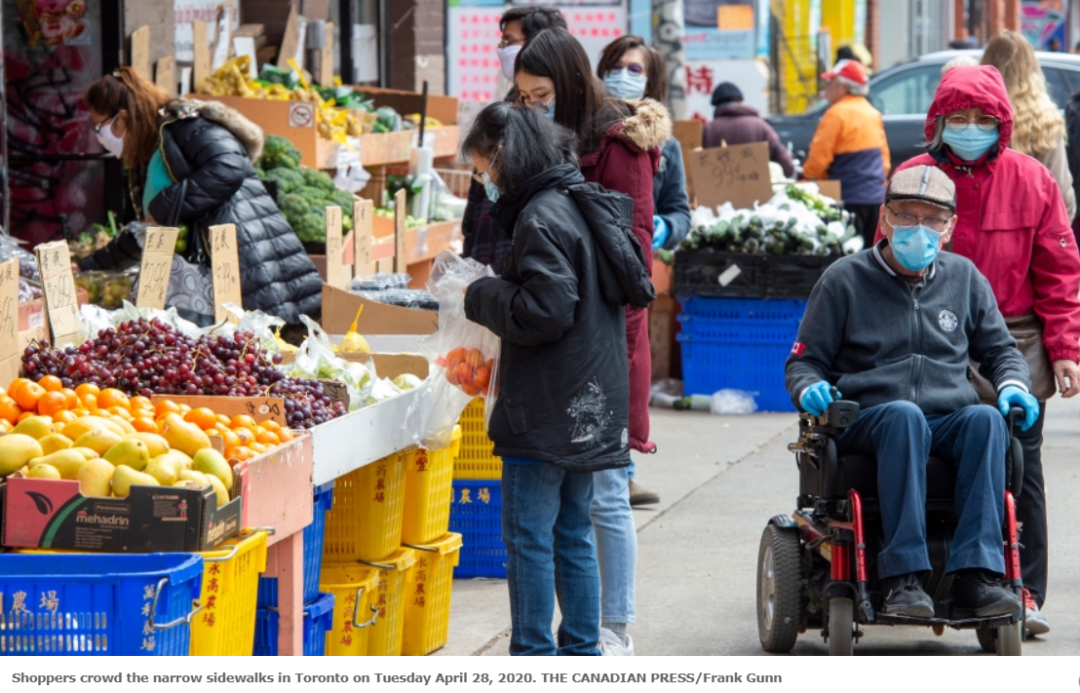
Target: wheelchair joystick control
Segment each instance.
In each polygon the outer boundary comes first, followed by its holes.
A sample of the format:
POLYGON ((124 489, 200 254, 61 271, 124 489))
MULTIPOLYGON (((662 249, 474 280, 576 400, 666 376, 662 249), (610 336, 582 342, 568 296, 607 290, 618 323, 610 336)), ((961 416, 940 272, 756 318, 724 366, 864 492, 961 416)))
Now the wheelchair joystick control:
POLYGON ((836 428, 847 428, 852 426, 858 421, 860 409, 858 402, 843 400, 839 400, 831 402, 824 416, 820 419, 821 425, 836 428))

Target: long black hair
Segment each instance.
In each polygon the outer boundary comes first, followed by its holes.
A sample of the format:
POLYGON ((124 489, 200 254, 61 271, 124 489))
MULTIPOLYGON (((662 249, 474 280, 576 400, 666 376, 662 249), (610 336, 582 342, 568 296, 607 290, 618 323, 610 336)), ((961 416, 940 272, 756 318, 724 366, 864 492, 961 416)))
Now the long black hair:
POLYGON ((629 111, 623 102, 607 97, 601 82, 592 72, 590 61, 581 43, 565 29, 555 28, 543 31, 526 44, 516 58, 515 74, 523 72, 538 77, 546 77, 552 80, 556 100, 555 121, 573 131, 578 139, 579 152, 586 153, 596 148, 602 135, 610 125, 629 116, 629 111))
POLYGON ((496 160, 494 166, 498 173, 498 186, 504 192, 511 193, 532 177, 556 165, 577 163, 574 135, 568 130, 552 122, 535 109, 521 108, 506 102, 497 102, 488 106, 478 114, 461 145, 462 156, 467 159, 476 153, 490 160, 496 160))

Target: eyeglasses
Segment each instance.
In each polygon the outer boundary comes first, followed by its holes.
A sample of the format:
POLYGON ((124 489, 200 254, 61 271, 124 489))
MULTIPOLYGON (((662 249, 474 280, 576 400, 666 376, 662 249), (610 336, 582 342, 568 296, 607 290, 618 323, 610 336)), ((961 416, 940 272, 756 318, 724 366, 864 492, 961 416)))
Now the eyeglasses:
POLYGON ((107 125, 114 121, 118 114, 118 113, 96 125, 92 125, 92 128, 95 134, 100 134, 101 130, 107 125))
POLYGON ((512 39, 506 38, 502 38, 498 44, 498 48, 502 49, 512 45, 520 44, 524 44, 527 40, 524 38, 512 39))
POLYGON ((946 117, 945 121, 948 128, 955 132, 960 132, 966 129, 973 123, 978 129, 985 131, 993 131, 999 124, 999 119, 992 116, 984 115, 972 120, 962 115, 954 115, 946 117))
POLYGON ((894 227, 913 227, 921 224, 938 234, 943 234, 950 220, 951 219, 932 216, 925 216, 921 217, 913 214, 901 212, 897 212, 889 206, 885 208, 892 214, 895 219, 894 227))

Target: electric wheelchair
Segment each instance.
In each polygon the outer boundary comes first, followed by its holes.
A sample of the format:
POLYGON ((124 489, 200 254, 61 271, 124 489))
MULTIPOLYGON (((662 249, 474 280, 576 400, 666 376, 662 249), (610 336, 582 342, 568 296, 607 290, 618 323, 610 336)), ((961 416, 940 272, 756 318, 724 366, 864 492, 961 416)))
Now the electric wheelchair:
MULTIPOLYGON (((931 457, 927 467, 927 542, 932 571, 923 588, 936 604, 933 618, 915 618, 881 613, 884 596, 875 561, 883 543, 877 489, 877 465, 873 456, 837 454, 836 438, 859 419, 859 404, 848 401, 833 401, 822 418, 800 413, 799 440, 787 447, 795 454, 800 476, 800 489, 795 514, 774 516, 764 530, 759 548, 757 586, 758 637, 764 650, 775 653, 790 652, 800 634, 817 628, 828 643, 829 655, 851 655, 866 625, 927 626, 938 636, 947 628, 975 630, 982 649, 1000 655, 1019 656, 1022 650, 1024 608, 1011 615, 980 618, 952 604, 952 576, 944 573, 956 524, 954 503, 955 475, 952 461, 931 457)), ((1010 440, 1006 458, 1003 541, 1006 586, 1023 599, 1015 502, 1022 490, 1023 452, 1013 433, 1025 412, 1014 407, 1007 418, 1010 440)))

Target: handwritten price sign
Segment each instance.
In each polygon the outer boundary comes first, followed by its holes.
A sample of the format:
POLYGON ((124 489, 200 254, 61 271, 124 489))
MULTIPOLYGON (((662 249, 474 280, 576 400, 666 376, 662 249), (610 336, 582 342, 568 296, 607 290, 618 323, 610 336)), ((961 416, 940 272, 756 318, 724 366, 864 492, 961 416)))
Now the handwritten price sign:
POLYGON ((5 383, 17 376, 19 370, 18 311, 19 262, 17 257, 0 264, 0 370, 5 383))
POLYGON ((730 201, 736 209, 752 209, 755 202, 765 203, 773 196, 768 166, 769 156, 767 143, 760 142, 751 144, 706 149, 693 151, 688 158, 698 204, 714 208, 730 201))
POLYGON ((35 250, 39 267, 48 314, 53 335, 53 346, 74 345, 79 339, 79 330, 76 288, 74 283, 69 250, 67 243, 63 241, 40 244, 35 250))
POLYGON ((356 199, 354 203, 353 212, 354 226, 353 230, 354 252, 354 275, 358 277, 373 274, 375 270, 372 259, 373 220, 374 212, 373 201, 356 199))
POLYGON ((236 227, 232 223, 209 227, 216 317, 219 322, 229 317, 223 307, 227 302, 242 306, 242 295, 238 256, 236 227))
POLYGON ((342 242, 342 209, 338 206, 328 206, 325 210, 326 260, 327 264, 326 271, 326 284, 341 289, 345 288, 346 280, 344 266, 342 242))
POLYGON ((164 309, 174 251, 179 233, 178 228, 166 227, 149 227, 147 231, 145 240, 136 300, 136 305, 140 307, 164 309))

